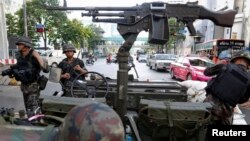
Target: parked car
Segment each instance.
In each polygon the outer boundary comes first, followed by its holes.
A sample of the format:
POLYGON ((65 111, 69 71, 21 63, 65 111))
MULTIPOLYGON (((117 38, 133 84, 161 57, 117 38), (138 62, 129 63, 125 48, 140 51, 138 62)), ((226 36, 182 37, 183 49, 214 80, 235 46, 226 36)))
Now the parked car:
POLYGON ((52 51, 51 50, 43 52, 40 54, 43 59, 47 60, 49 66, 53 67, 57 67, 58 65, 65 57, 66 56, 62 55, 62 51, 60 50, 56 50, 52 51))
POLYGON ((147 55, 146 61, 146 65, 149 66, 150 66, 150 61, 152 60, 152 56, 154 55, 151 54, 149 55, 147 55))
POLYGON ((142 63, 140 62, 146 63, 147 59, 147 55, 145 54, 141 54, 140 56, 139 54, 138 62, 139 62, 142 63))
POLYGON ((156 71, 160 70, 164 70, 168 71, 170 69, 170 65, 174 60, 174 55, 172 54, 154 54, 150 60, 149 61, 149 65, 150 69, 155 69, 156 71))
POLYGON ((205 76, 204 74, 204 70, 208 67, 210 67, 215 65, 212 61, 207 58, 197 57, 180 57, 175 60, 175 61, 171 63, 170 68, 170 74, 172 79, 177 78, 183 80, 192 80, 207 81, 211 79, 212 77, 205 76))

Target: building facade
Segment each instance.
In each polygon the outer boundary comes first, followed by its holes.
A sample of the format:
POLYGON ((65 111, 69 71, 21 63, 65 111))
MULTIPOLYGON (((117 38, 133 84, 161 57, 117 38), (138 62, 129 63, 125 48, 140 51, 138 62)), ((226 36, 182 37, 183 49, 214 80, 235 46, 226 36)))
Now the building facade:
MULTIPOLYGON (((215 39, 222 39, 220 38, 229 39, 241 39, 245 40, 245 46, 248 47, 250 46, 250 0, 212 0, 214 1, 208 0, 199 0, 197 5, 201 5, 210 10, 218 12, 225 11, 233 9, 233 10, 237 10, 237 14, 236 14, 233 26, 231 28, 227 27, 216 26, 212 21, 208 20, 197 20, 194 22, 194 26, 197 32, 201 33, 202 36, 200 42, 204 42, 209 41, 215 39)), ((186 34, 186 40, 182 42, 177 45, 177 53, 180 55, 186 55, 191 53, 192 47, 194 47, 197 42, 194 39, 194 37, 189 36, 190 34, 188 31, 186 34)))

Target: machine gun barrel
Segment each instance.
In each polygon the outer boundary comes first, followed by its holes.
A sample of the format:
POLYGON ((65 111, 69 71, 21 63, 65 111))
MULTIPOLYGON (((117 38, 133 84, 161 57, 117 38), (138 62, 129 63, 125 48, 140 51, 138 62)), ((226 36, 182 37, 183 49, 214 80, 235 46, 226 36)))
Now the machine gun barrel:
POLYGON ((103 19, 93 18, 94 19, 91 21, 95 22, 100 22, 113 23, 124 23, 128 21, 127 19, 122 18, 108 19, 103 19))
POLYGON ((119 17, 124 17, 124 13, 120 12, 122 13, 96 13, 90 12, 88 13, 82 13, 81 17, 82 15, 82 17, 85 16, 103 16, 112 17, 110 16, 119 17))
POLYGON ((60 6, 58 7, 46 6, 46 9, 49 10, 58 10, 60 11, 71 10, 90 11, 96 10, 99 11, 137 11, 138 9, 138 7, 60 7, 60 6))

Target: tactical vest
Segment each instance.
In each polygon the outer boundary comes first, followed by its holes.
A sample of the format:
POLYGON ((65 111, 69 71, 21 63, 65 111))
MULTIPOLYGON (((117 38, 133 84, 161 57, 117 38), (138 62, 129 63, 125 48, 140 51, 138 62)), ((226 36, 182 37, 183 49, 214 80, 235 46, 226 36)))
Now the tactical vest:
POLYGON ((210 93, 224 102, 229 104, 231 106, 235 107, 238 103, 241 98, 245 96, 248 87, 250 83, 250 78, 248 72, 242 68, 235 64, 229 64, 225 66, 217 76, 218 77, 214 78, 209 82, 208 81, 208 85, 206 89, 208 93, 210 93))
MULTIPOLYGON (((67 59, 68 60, 67 58, 63 59, 61 63, 59 63, 59 68, 63 69, 62 70, 63 75, 64 73, 68 73, 72 76, 71 77, 70 79, 61 79, 62 84, 65 85, 66 85, 67 82, 70 82, 69 84, 71 85, 71 83, 80 73, 77 71, 76 71, 72 68, 75 68, 73 67, 80 64, 80 59, 76 58, 74 60, 71 64, 67 63, 67 59)), ((83 77, 78 78, 84 80, 84 77, 83 77)))
POLYGON ((33 59, 32 60, 32 55, 33 49, 32 49, 27 56, 23 57, 20 55, 17 60, 18 60, 16 65, 17 67, 17 76, 14 76, 20 81, 24 84, 28 84, 37 81, 40 75, 40 73, 41 69, 37 60, 33 59))

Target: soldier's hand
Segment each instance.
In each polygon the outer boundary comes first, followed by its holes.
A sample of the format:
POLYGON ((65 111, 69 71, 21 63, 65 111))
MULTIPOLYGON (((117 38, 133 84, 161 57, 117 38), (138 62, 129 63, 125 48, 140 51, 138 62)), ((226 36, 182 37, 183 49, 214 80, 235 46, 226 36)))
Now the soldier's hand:
POLYGON ((242 104, 241 103, 241 107, 250 109, 250 101, 248 101, 242 104))
POLYGON ((74 70, 77 70, 81 72, 81 74, 83 74, 87 72, 87 70, 83 68, 80 67, 80 65, 76 65, 74 68, 74 70))
POLYGON ((62 78, 69 79, 70 78, 70 74, 68 73, 66 73, 62 75, 62 78))
POLYGON ((81 71, 82 67, 81 69, 80 65, 76 65, 74 68, 74 70, 76 70, 81 71))

